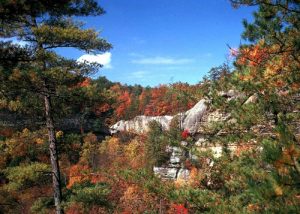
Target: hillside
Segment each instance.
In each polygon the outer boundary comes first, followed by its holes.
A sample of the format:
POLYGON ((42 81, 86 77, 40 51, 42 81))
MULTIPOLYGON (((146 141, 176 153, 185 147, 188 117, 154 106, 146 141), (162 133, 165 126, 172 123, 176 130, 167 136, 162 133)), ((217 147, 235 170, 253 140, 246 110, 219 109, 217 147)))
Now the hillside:
MULTIPOLYGON (((213 68, 196 84, 178 82, 163 84, 153 87, 136 84, 132 85, 111 81, 104 76, 93 78, 99 69, 126 78, 135 78, 151 83, 149 74, 164 79, 166 74, 180 70, 185 76, 197 60, 205 65, 214 55, 200 53, 197 41, 192 43, 194 58, 180 57, 148 56, 129 51, 135 48, 140 50, 147 44, 150 51, 166 49, 166 44, 179 35, 177 24, 176 29, 178 34, 159 39, 159 48, 154 44, 160 32, 157 30, 155 35, 146 31, 152 43, 134 37, 126 41, 126 31, 118 34, 113 40, 124 36, 124 46, 116 46, 115 52, 110 52, 112 45, 102 36, 102 32, 84 25, 83 21, 99 25, 90 18, 106 13, 96 0, 39 1, 27 0, 17 1, 9 0, 0 2, 0 203, 0 213, 53 213, 60 214, 111 213, 116 214, 157 213, 161 214, 218 213, 300 213, 300 29, 300 5, 299 1, 243 0, 230 0, 232 7, 253 6, 255 11, 251 22, 244 21, 243 41, 238 48, 228 47, 230 54, 226 63, 213 68), (112 53, 118 58, 124 50, 122 59, 111 66, 112 53), (75 60, 75 54, 84 54, 75 60)), ((194 21, 197 14, 183 14, 178 2, 173 2, 162 10, 175 9, 180 13, 180 22, 187 16, 194 21)), ((117 0, 114 15, 121 15, 125 22, 131 20, 117 0)), ((141 7, 145 3, 141 0, 139 12, 151 12, 151 18, 143 21, 153 21, 152 14, 163 8, 141 7)), ((137 6, 128 0, 125 8, 136 11, 137 6)), ((177 20, 177 15, 167 13, 166 20, 177 20)), ((204 7, 196 1, 184 6, 204 7)), ((170 50, 174 51, 182 45, 177 42, 170 50)), ((214 4, 214 13, 224 3, 214 4)), ((158 23, 151 31, 162 28, 158 23)), ((211 35, 211 39, 220 39, 218 35, 211 35)), ((193 37, 186 36, 181 42, 193 37)))

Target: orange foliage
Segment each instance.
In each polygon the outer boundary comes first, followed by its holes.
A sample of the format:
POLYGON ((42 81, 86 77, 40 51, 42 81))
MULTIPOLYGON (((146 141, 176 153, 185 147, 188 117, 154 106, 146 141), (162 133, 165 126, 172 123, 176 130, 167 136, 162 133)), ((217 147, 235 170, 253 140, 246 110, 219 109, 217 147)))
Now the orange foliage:
POLYGON ((190 185, 195 187, 200 185, 201 178, 200 180, 199 175, 199 173, 197 168, 196 167, 192 167, 190 171, 190 175, 189 182, 190 185))
POLYGON ((69 172, 69 182, 67 186, 67 188, 71 188, 75 183, 79 183, 88 180, 88 177, 86 173, 89 169, 90 168, 86 165, 78 164, 71 166, 69 172))
POLYGON ((77 85, 80 87, 87 87, 91 85, 91 79, 89 78, 85 78, 84 81, 83 81, 77 85))
POLYGON ((292 91, 296 91, 299 90, 299 84, 290 82, 290 78, 296 67, 299 67, 299 63, 290 56, 289 50, 282 52, 280 46, 276 45, 266 46, 263 41, 262 41, 257 44, 252 46, 243 48, 241 49, 236 61, 237 65, 247 66, 246 72, 238 74, 241 81, 254 81, 259 84, 262 83, 264 86, 265 90, 272 89, 288 89, 292 91))
POLYGON ((247 65, 253 67, 258 65, 265 61, 268 57, 269 56, 268 51, 264 46, 263 48, 260 44, 256 44, 256 45, 240 49, 240 54, 237 60, 237 64, 242 65, 247 65))
POLYGON ((281 157, 277 160, 275 161, 274 165, 277 169, 278 171, 281 175, 285 175, 289 173, 289 169, 285 166, 288 165, 292 166, 294 165, 293 158, 295 157, 299 158, 300 156, 300 151, 293 145, 292 145, 287 148, 285 148, 282 152, 282 153, 281 157))
POLYGON ((160 86, 151 90, 151 100, 149 104, 145 107, 145 115, 152 116, 160 116, 165 115, 172 112, 173 108, 172 107, 172 97, 166 97, 168 89, 167 86, 163 85, 160 86))
POLYGON ((250 151, 251 149, 255 147, 255 145, 253 144, 247 144, 241 143, 241 144, 237 146, 236 150, 234 152, 235 155, 238 156, 239 156, 244 152, 250 151))
POLYGON ((116 110, 116 113, 118 117, 124 116, 125 114, 126 109, 130 106, 131 102, 131 98, 129 92, 127 91, 123 91, 119 97, 118 96, 118 101, 119 105, 116 110))
POLYGON ((191 86, 186 83, 177 83, 170 86, 165 85, 161 85, 157 87, 153 88, 134 88, 123 86, 116 84, 109 89, 116 94, 117 103, 112 107, 115 109, 116 115, 115 121, 132 118, 137 115, 156 116, 169 115, 173 115, 185 111, 194 106, 196 101, 195 96, 199 90, 199 85, 195 85, 191 86))
POLYGON ((149 211, 149 207, 155 208, 153 207, 156 203, 158 205, 155 209, 156 211, 159 205, 158 199, 146 192, 142 189, 135 185, 132 185, 128 187, 124 193, 124 194, 120 201, 120 208, 123 209, 123 212, 128 213, 134 214, 135 213, 144 213, 145 211, 149 211))

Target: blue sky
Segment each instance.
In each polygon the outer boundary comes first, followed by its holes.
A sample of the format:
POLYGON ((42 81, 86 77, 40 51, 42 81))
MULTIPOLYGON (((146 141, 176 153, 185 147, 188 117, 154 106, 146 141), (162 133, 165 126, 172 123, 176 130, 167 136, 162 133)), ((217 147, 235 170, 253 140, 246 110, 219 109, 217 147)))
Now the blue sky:
MULTIPOLYGON (((112 81, 117 81, 122 83, 148 85, 152 86, 171 83, 180 81, 193 84, 199 82, 202 78, 212 67, 220 65, 227 60, 228 48, 226 44, 228 44, 232 47, 238 47, 242 41, 240 36, 243 30, 242 21, 245 18, 251 21, 251 16, 254 8, 244 7, 237 9, 233 9, 230 4, 229 0, 128 0, 101 0, 100 5, 108 12, 104 15, 99 17, 89 17, 83 19, 87 27, 95 28, 98 31, 102 31, 100 35, 109 41, 113 45, 113 49, 98 58, 105 66, 98 72, 96 76, 105 76, 112 81)), ((60 53, 68 57, 85 59, 90 56, 81 56, 85 53, 68 49, 60 50, 60 53)))

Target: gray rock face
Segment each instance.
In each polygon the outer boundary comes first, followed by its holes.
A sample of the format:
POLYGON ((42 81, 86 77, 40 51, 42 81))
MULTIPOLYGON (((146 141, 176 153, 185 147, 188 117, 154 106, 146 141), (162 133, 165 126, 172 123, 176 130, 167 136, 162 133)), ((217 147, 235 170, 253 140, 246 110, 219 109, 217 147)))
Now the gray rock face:
POLYGON ((208 101, 204 99, 202 99, 192 108, 185 113, 185 117, 183 121, 183 129, 187 130, 192 134, 196 132, 197 130, 198 125, 201 120, 201 119, 207 112, 208 106, 207 108, 207 103, 208 101))
POLYGON ((188 180, 190 175, 190 170, 182 168, 166 167, 154 167, 153 170, 155 174, 156 175, 162 179, 167 180, 188 180))
MULTIPOLYGON (((127 121, 122 120, 110 127, 110 131, 112 134, 121 131, 129 131, 137 133, 141 133, 149 131, 148 130, 148 126, 150 121, 156 121, 160 123, 165 130, 169 129, 170 124, 171 120, 172 122, 173 116, 146 116, 142 115, 144 116, 138 116, 131 120, 127 121)), ((186 112, 176 115, 180 118, 183 129, 189 130, 190 133, 193 133, 197 131, 197 127, 199 122, 203 116, 204 115, 206 114, 208 108, 206 102, 207 104, 207 100, 203 99, 202 99, 192 108, 186 112)))
POLYGON ((158 122, 162 125, 163 129, 168 129, 171 121, 173 118, 173 116, 152 116, 154 117, 148 116, 143 116, 145 115, 141 116, 138 116, 131 120, 127 121, 122 120, 110 127, 110 131, 112 134, 121 131, 130 131, 136 133, 140 133, 147 132, 148 130, 148 128, 149 122, 153 121, 157 121, 158 122))
POLYGON ((181 163, 184 156, 184 153, 182 149, 178 147, 170 146, 169 145, 166 149, 166 152, 170 152, 171 154, 170 158, 167 164, 162 167, 155 167, 153 168, 154 174, 163 179, 170 179, 174 180, 179 179, 184 179, 188 177, 189 173, 190 172, 186 169, 182 168, 182 163, 181 163))
POLYGON ((155 167, 153 168, 154 174, 163 179, 170 179, 175 180, 177 178, 178 170, 179 170, 178 168, 164 167, 155 167))
POLYGON ((172 167, 180 167, 180 164, 183 157, 183 152, 181 148, 177 147, 169 147, 168 146, 167 151, 171 152, 171 154, 169 162, 170 162, 169 166, 172 167))

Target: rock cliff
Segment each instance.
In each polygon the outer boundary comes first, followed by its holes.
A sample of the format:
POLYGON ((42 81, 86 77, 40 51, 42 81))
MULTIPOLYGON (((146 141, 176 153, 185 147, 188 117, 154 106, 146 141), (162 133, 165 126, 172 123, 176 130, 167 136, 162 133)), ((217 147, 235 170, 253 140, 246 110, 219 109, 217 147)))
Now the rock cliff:
POLYGON ((182 129, 188 130, 190 133, 194 133, 197 131, 199 123, 202 117, 208 113, 208 105, 209 101, 205 99, 201 99, 193 108, 183 113, 180 113, 174 116, 138 116, 131 120, 126 121, 122 120, 118 122, 110 127, 110 133, 114 133, 122 131, 128 131, 136 133, 142 133, 148 131, 148 126, 150 122, 154 120, 161 124, 164 129, 169 129, 170 123, 175 116, 179 118, 182 129))

